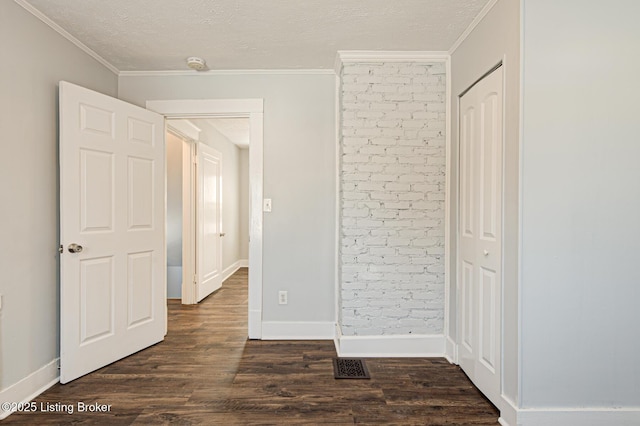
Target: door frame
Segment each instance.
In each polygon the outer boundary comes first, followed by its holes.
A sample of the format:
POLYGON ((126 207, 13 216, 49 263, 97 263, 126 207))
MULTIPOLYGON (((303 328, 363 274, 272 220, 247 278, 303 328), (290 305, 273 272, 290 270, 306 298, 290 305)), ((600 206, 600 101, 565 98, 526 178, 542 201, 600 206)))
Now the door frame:
POLYGON ((263 265, 263 214, 262 210, 263 188, 263 99, 204 99, 202 100, 151 100, 146 102, 146 108, 163 115, 167 119, 222 118, 248 118, 250 123, 249 170, 250 194, 249 259, 248 319, 248 338, 253 339, 260 339, 262 335, 262 311, 263 289, 262 277, 263 265))
POLYGON ((195 180, 196 180, 194 163, 195 159, 195 145, 199 138, 199 130, 192 129, 185 125, 178 126, 165 118, 165 128, 167 133, 170 133, 182 140, 181 160, 182 168, 181 182, 182 194, 182 232, 182 267, 181 304, 197 304, 197 296, 193 285, 185 285, 194 282, 196 271, 196 254, 195 249, 196 219, 195 215, 196 209, 195 180))
MULTIPOLYGON (((199 196, 198 191, 197 158, 200 129, 187 120, 176 122, 172 119, 165 117, 165 128, 167 133, 171 133, 182 141, 182 154, 181 158, 182 170, 181 180, 182 196, 181 202, 182 206, 182 267, 181 304, 197 304, 199 295, 196 286, 198 278, 198 237, 199 227, 197 213, 199 196)), ((221 211, 219 213, 219 229, 223 228, 221 211)), ((210 148, 215 151, 218 158, 222 161, 222 154, 214 148, 210 148)), ((219 255, 222 257, 222 247, 219 255)))

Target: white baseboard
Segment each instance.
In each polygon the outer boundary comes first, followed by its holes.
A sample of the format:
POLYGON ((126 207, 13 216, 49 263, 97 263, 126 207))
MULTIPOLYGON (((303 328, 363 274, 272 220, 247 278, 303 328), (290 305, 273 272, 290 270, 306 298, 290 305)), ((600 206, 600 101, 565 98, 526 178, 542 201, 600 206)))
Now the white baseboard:
POLYGON ((238 260, 228 267, 222 271, 222 283, 226 280, 231 276, 239 269, 243 267, 248 267, 248 260, 244 259, 240 259, 242 260, 238 260))
POLYGON ((262 340, 333 340, 335 335, 335 324, 332 322, 292 322, 266 321, 262 323, 262 340))
POLYGON ((640 407, 636 408, 622 409, 591 409, 579 408, 541 409, 524 409, 518 410, 517 425, 512 426, 600 426, 605 425, 628 426, 636 426, 640 424, 640 407))
POLYGON ((445 343, 445 358, 452 364, 458 364, 457 353, 457 347, 456 343, 452 340, 450 336, 446 336, 445 343))
MULTIPOLYGON (((29 402, 50 387, 59 381, 58 357, 48 364, 16 383, 8 387, 0 392, 0 402, 29 402)), ((4 419, 12 413, 9 411, 5 411, 0 408, 0 419, 4 419)))
POLYGON ((605 425, 628 426, 636 426, 640 424, 640 407, 622 408, 618 409, 608 408, 550 408, 522 409, 516 408, 514 403, 503 395, 502 397, 503 403, 500 409, 500 414, 499 423, 503 426, 600 426, 605 425))
POLYGON ((339 356, 344 357, 445 357, 445 339, 444 335, 395 335, 373 336, 343 336, 338 336, 336 348, 339 356))

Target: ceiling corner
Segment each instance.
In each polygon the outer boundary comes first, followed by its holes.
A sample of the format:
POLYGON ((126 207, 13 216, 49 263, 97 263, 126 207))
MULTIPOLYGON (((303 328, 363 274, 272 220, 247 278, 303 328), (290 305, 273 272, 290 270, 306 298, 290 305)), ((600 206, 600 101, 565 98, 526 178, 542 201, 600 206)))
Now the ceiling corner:
POLYGON ((448 50, 449 55, 453 55, 456 50, 466 39, 476 27, 489 12, 496 4, 498 0, 489 0, 488 2, 479 13, 462 33, 454 43, 448 50))
POLYGON ((82 42, 62 28, 25 0, 14 0, 14 2, 62 36, 108 69, 117 76, 120 76, 120 70, 82 42))

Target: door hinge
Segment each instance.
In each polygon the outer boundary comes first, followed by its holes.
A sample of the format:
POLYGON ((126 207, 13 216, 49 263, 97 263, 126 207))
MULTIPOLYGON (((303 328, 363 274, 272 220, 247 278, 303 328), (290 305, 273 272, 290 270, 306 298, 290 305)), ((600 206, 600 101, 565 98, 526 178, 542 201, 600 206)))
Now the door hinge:
POLYGON ((193 164, 197 165, 198 164, 198 160, 197 156, 194 156, 193 159, 193 164))
POLYGON ((197 275, 194 275, 193 278, 193 284, 196 285, 197 285, 197 275))

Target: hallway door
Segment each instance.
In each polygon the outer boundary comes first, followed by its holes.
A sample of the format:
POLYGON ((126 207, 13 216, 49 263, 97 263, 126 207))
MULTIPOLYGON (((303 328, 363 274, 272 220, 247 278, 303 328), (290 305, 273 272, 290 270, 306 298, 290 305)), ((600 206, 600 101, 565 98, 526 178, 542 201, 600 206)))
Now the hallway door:
POLYGON ((164 119, 161 115, 70 83, 60 82, 60 261, 61 273, 60 310, 60 382, 65 383, 163 340, 166 330, 165 177, 164 119))
POLYGON ((459 323, 459 361, 462 368, 479 389, 495 404, 499 402, 501 391, 501 325, 502 265, 502 163, 503 141, 502 137, 503 73, 501 66, 477 83, 460 98, 460 164, 458 278, 460 284, 459 323))
POLYGON ((222 245, 221 240, 224 236, 221 227, 221 196, 222 192, 221 179, 221 154, 216 150, 200 142, 197 146, 197 162, 196 166, 197 184, 197 211, 196 215, 197 229, 196 243, 197 263, 197 301, 199 302, 214 291, 220 288, 222 284, 222 245))

